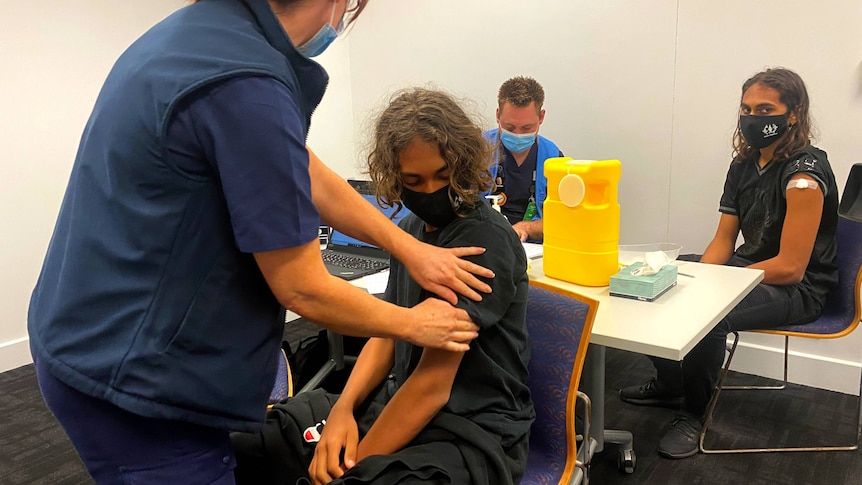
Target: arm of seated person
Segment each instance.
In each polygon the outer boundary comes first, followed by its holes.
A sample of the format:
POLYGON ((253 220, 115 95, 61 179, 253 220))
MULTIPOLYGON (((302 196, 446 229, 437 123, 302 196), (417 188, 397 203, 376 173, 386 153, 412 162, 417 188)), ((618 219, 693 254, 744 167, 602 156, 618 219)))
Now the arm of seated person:
POLYGON ((725 264, 733 254, 739 230, 739 221, 738 216, 725 213, 721 213, 720 220, 715 235, 705 250, 700 262, 710 264, 725 264))
POLYGON ((462 352, 453 352, 430 349, 424 349, 417 367, 388 403, 365 437, 360 441, 356 457, 357 461, 367 456, 379 454, 390 454, 400 450, 416 437, 448 401, 454 379, 463 356, 462 352))
POLYGON ((393 365, 394 355, 394 341, 388 339, 372 338, 364 346, 355 364, 341 395, 333 406, 329 414, 309 468, 309 473, 314 483, 327 483, 341 476, 345 470, 355 463, 358 444, 358 429, 354 415, 355 410, 385 378, 393 365), (341 453, 344 449, 344 467, 342 467, 341 453))
POLYGON ((787 285, 800 282, 804 275, 812 254, 821 219, 824 201, 824 194, 814 179, 808 175, 796 174, 790 180, 805 179, 814 184, 815 188, 790 188, 786 190, 786 211, 782 229, 779 252, 775 257, 753 264, 751 268, 764 270, 764 276, 763 283, 777 285, 787 285))
MULTIPOLYGON (((448 401, 463 353, 425 348, 416 368, 392 398, 365 437, 360 441, 357 460, 373 454, 384 454, 398 451, 414 439, 448 401)), ((526 261, 521 245, 516 242, 509 228, 504 225, 475 224, 462 230, 459 235, 445 245, 469 245, 482 244, 490 249, 485 253, 474 257, 475 263, 493 270, 497 276, 490 282, 493 290, 481 303, 461 297, 458 307, 463 308, 480 327, 480 332, 489 331, 502 319, 515 297, 517 289, 526 269, 526 261)))

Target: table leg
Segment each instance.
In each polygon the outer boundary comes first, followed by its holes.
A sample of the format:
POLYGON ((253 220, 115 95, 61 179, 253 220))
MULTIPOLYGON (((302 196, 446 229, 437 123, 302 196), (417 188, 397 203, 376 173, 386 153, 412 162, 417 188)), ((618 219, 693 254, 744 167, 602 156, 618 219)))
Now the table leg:
POLYGON ((596 452, 603 451, 605 442, 620 445, 621 458, 629 455, 633 448, 633 438, 631 432, 623 430, 604 429, 605 380, 605 358, 606 350, 605 346, 590 344, 587 352, 584 370, 582 378, 581 390, 589 396, 593 404, 592 408, 591 425, 592 429, 603 431, 595 433, 593 437, 597 442, 596 452))

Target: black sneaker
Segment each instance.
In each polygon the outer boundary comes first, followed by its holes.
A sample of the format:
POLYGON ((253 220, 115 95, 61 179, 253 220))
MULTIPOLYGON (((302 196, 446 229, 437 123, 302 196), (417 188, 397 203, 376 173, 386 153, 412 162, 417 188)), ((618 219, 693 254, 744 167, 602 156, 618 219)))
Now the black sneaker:
POLYGON ((620 389, 620 397, 622 401, 633 404, 649 406, 678 407, 682 404, 683 397, 683 393, 682 389, 666 389, 660 386, 654 377, 647 382, 641 385, 630 386, 620 389))
POLYGON ((689 457, 698 453, 699 449, 699 438, 702 428, 701 422, 697 419, 685 414, 680 414, 675 417, 671 423, 671 427, 665 434, 659 443, 658 448, 658 453, 665 458, 678 459, 689 457))

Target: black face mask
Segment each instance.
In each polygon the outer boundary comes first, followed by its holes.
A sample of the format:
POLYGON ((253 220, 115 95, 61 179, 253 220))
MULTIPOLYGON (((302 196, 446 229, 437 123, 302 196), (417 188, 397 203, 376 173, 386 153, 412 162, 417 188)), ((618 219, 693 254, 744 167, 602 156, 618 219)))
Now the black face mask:
POLYGON ((770 146, 782 136, 788 130, 788 114, 767 116, 757 115, 745 115, 739 117, 740 129, 747 143, 752 147, 756 149, 761 149, 770 146))
POLYGON ((454 220, 457 216, 449 199, 449 185, 447 185, 432 193, 423 193, 410 190, 406 188, 402 188, 401 195, 401 200, 404 206, 429 225, 439 229, 444 227, 454 220))

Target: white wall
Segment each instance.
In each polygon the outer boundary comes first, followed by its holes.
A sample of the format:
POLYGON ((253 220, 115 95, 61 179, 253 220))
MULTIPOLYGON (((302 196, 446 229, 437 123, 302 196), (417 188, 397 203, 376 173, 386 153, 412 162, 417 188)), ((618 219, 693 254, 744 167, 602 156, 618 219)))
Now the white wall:
MULTIPOLYGON (((670 241, 682 243, 688 252, 700 252, 712 235, 718 216, 716 209, 730 153, 729 145, 742 80, 766 66, 783 65, 797 70, 807 82, 822 135, 819 144, 829 152, 837 177, 842 184, 853 162, 862 162, 859 128, 862 124, 862 38, 856 34, 862 22, 862 1, 811 2, 805 0, 721 1, 547 0, 529 3, 515 0, 374 0, 350 33, 319 58, 332 76, 328 91, 313 120, 309 143, 328 164, 345 177, 357 175, 368 112, 396 88, 430 82, 471 100, 492 126, 498 84, 514 75, 532 75, 545 86, 547 115, 541 132, 557 142, 566 154, 579 158, 618 158, 624 163, 620 191, 623 243, 670 241)), ((5 7, 0 22, 0 64, 16 73, 0 77, 0 148, 0 224, 4 227, 0 255, 0 371, 29 362, 26 340, 26 307, 50 236, 80 134, 103 79, 118 54, 149 26, 184 4, 182 0, 135 2, 46 0, 37 4, 19 1, 5 7)), ((835 377, 860 361, 861 334, 840 341, 797 344, 805 360, 823 362, 835 377)), ((781 342, 767 338, 738 359, 749 371, 772 373, 759 359, 781 342)), ((831 388, 837 387, 798 375, 795 380, 831 388)))
POLYGON ((0 78, 0 197, 0 225, 3 235, 0 244, 0 371, 31 362, 26 337, 26 316, 30 293, 35 283, 52 231, 82 130, 103 81, 114 61, 126 46, 150 26, 183 4, 180 0, 150 0, 146 2, 116 2, 105 0, 79 0, 74 2, 48 0, 39 2, 4 2, 0 22, 0 62, 4 73, 0 78))
POLYGON ((442 0, 431 2, 407 2, 395 0, 377 0, 370 3, 351 39, 351 74, 355 110, 360 115, 379 103, 384 94, 394 89, 430 81, 455 93, 474 99, 493 127, 498 85, 510 77, 521 74, 533 76, 546 88, 546 117, 540 132, 558 143, 565 154, 577 158, 619 158, 624 164, 620 193, 639 203, 650 215, 648 220, 631 211, 623 211, 622 238, 631 242, 664 240, 666 235, 671 134, 676 3, 671 0, 636 2, 622 0, 588 1, 505 2, 442 0), (653 190, 650 198, 636 195, 647 182, 653 190))
POLYGON ((321 159, 344 178, 358 177, 359 172, 354 162, 354 143, 353 139, 354 123, 351 88, 349 52, 350 54, 349 37, 338 39, 322 54, 314 59, 325 67, 330 78, 325 96, 314 113, 307 143, 321 159))

